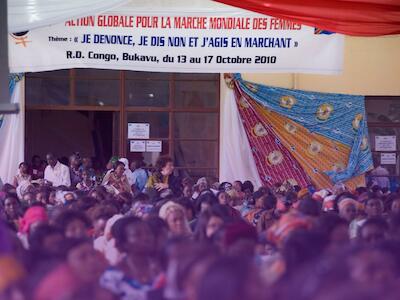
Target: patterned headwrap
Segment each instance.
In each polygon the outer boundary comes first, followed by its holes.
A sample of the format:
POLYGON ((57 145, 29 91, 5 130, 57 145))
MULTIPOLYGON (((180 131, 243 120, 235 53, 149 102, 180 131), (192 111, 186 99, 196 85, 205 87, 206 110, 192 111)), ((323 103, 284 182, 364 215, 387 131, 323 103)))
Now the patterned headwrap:
POLYGON ((322 207, 325 212, 334 210, 336 197, 335 195, 331 195, 324 198, 323 202, 322 207))
POLYGON ((299 213, 295 212, 289 212, 282 216, 280 220, 276 223, 270 227, 270 228, 267 232, 267 239, 272 242, 279 247, 281 247, 284 241, 289 235, 294 230, 302 228, 306 229, 310 229, 312 225, 312 220, 308 217, 299 213))
POLYGON ((346 207, 350 205, 354 205, 355 207, 358 211, 363 210, 363 205, 355 200, 351 198, 344 198, 346 199, 342 199, 338 204, 338 206, 339 212, 343 211, 346 207))
POLYGON ((25 234, 29 232, 31 225, 37 222, 45 222, 49 219, 48 218, 45 208, 38 206, 33 206, 35 207, 30 207, 25 213, 23 217, 19 220, 19 228, 20 232, 25 234))

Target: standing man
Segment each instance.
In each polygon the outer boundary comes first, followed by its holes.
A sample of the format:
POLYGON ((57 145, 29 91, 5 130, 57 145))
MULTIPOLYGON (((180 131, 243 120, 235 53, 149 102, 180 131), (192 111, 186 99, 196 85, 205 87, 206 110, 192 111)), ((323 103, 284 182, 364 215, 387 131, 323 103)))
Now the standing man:
POLYGON ((46 154, 46 158, 48 165, 45 170, 44 174, 44 178, 48 183, 52 184, 53 187, 64 186, 71 187, 70 171, 68 167, 60 163, 55 157, 52 153, 46 154))

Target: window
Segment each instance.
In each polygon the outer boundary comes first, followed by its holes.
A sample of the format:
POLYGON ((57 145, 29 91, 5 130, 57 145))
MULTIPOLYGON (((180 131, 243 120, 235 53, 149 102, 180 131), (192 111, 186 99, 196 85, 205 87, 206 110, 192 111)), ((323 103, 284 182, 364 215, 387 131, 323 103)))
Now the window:
POLYGON ((395 182, 399 183, 400 175, 400 164, 399 160, 400 148, 400 97, 380 96, 370 96, 365 98, 366 100, 366 109, 368 121, 369 135, 371 150, 373 155, 374 167, 381 165, 381 157, 382 153, 396 153, 396 164, 382 164, 389 171, 391 182, 395 182), (396 136, 396 151, 383 152, 381 151, 376 151, 375 138, 377 136, 396 136))
MULTIPOLYGON (((111 119, 107 128, 113 129, 101 139, 97 135, 97 140, 93 142, 95 153, 99 148, 99 141, 112 143, 113 154, 130 159, 143 158, 149 166, 153 165, 160 155, 168 155, 174 158, 177 171, 182 175, 189 175, 195 178, 203 176, 218 177, 219 151, 219 74, 158 73, 92 69, 73 69, 26 74, 26 103, 28 120, 30 112, 41 112, 56 111, 63 118, 62 111, 76 111, 111 112, 103 115, 111 119), (130 145, 132 139, 127 138, 128 123, 148 123, 150 127, 149 141, 161 141, 161 152, 131 152, 130 145)), ((89 115, 88 126, 94 128, 101 128, 100 124, 102 115, 89 115)), ((39 144, 37 131, 27 129, 27 149, 33 139, 39 144)), ((69 142, 79 145, 81 141, 70 138, 69 142)), ((65 149, 71 149, 73 145, 65 145, 65 149)), ((67 157, 70 152, 62 154, 67 157)), ((76 114, 68 114, 74 118, 76 114)))

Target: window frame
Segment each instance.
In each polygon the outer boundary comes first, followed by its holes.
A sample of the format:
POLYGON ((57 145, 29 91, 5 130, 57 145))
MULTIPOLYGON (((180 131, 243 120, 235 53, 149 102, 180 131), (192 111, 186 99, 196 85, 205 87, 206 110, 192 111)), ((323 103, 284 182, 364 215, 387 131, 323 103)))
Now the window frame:
MULTIPOLYGON (((400 96, 365 96, 365 108, 367 116, 367 118, 368 134, 372 128, 396 128, 400 129, 400 122, 372 122, 368 120, 368 116, 367 103, 369 101, 392 100, 397 101, 399 101, 400 104, 400 96)), ((376 150, 372 148, 372 143, 370 140, 371 152, 373 157, 380 154, 381 153, 396 153, 396 162, 397 160, 396 169, 398 169, 397 164, 399 163, 400 155, 400 147, 396 147, 396 151, 390 151, 384 152, 386 151, 376 151, 376 150)), ((395 178, 397 182, 400 182, 400 170, 397 170, 397 174, 393 175, 392 174, 387 177, 391 178, 395 178)), ((400 136, 396 135, 396 139, 400 139, 400 136)), ((369 137, 371 140, 371 137, 369 133, 369 137)), ((374 168, 376 167, 374 164, 374 168)))
POLYGON ((119 78, 103 76, 94 77, 77 74, 77 69, 68 69, 68 76, 53 76, 49 73, 27 73, 26 76, 28 80, 26 81, 29 85, 29 78, 37 78, 68 79, 70 84, 69 97, 68 105, 46 104, 30 104, 26 100, 26 110, 54 110, 69 111, 73 110, 86 111, 111 111, 119 114, 119 145, 117 153, 121 158, 127 156, 130 139, 127 138, 127 128, 128 124, 127 117, 128 113, 133 112, 167 112, 169 119, 168 138, 153 138, 150 140, 158 140, 167 141, 169 145, 169 151, 168 155, 174 158, 176 142, 187 141, 203 141, 216 142, 217 148, 217 166, 211 167, 176 166, 176 170, 204 170, 208 173, 214 172, 218 179, 219 173, 219 163, 220 149, 219 145, 220 135, 220 74, 213 74, 215 78, 200 78, 194 79, 193 74, 189 74, 193 79, 182 78, 183 74, 170 73, 164 78, 134 78, 127 76, 129 71, 119 71, 119 78), (126 85, 131 81, 141 81, 145 80, 154 81, 169 81, 169 98, 168 105, 164 107, 142 106, 128 106, 126 96, 126 85), (76 103, 76 80, 106 80, 119 81, 119 100, 117 105, 106 105, 102 106, 96 105, 81 105, 76 103), (174 136, 175 124, 175 113, 216 113, 218 121, 216 138, 209 139, 203 138, 178 138, 174 136), (175 102, 175 82, 200 82, 202 81, 215 82, 217 87, 216 94, 216 107, 176 107, 175 102))

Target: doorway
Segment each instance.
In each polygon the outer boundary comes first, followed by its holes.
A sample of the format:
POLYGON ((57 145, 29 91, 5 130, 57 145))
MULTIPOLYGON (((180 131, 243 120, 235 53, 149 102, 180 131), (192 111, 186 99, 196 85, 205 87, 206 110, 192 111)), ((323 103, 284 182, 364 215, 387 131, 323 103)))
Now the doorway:
POLYGON ((59 158, 63 160, 75 152, 79 152, 82 157, 91 157, 95 167, 102 168, 113 154, 118 145, 118 113, 106 111, 76 111, 54 110, 27 110, 26 115, 26 151, 25 156, 28 160, 34 155, 38 155, 44 159, 46 153, 51 152, 59 158))

